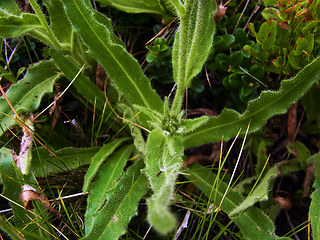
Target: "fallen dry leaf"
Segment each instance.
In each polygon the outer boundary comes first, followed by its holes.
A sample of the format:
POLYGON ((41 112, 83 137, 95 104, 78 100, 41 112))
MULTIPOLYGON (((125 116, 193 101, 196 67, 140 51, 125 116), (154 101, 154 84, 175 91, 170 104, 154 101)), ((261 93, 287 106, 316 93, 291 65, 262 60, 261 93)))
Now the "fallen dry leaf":
POLYGON ((23 185, 22 188, 21 197, 23 201, 25 209, 30 210, 31 210, 34 208, 32 202, 34 200, 38 200, 50 211, 57 215, 58 218, 61 218, 61 213, 54 209, 49 202, 47 198, 44 194, 40 193, 30 186, 28 185, 23 185))

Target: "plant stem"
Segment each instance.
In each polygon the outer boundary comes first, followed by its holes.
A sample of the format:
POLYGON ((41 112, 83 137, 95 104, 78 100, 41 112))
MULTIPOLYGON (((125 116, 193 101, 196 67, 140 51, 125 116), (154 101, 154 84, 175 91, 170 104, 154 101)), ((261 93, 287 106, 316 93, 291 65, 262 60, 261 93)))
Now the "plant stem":
POLYGON ((37 0, 29 0, 30 3, 38 18, 42 26, 46 29, 47 33, 47 37, 48 37, 52 44, 55 48, 60 48, 60 45, 57 39, 50 28, 43 13, 40 8, 36 1, 37 0))
POLYGON ((175 94, 175 95, 171 109, 171 113, 178 115, 180 113, 182 106, 184 95, 185 90, 184 85, 180 84, 178 85, 177 86, 177 90, 175 94))
POLYGON ((180 23, 179 30, 180 34, 179 45, 179 51, 180 55, 178 58, 178 69, 176 82, 177 84, 177 89, 174 100, 172 105, 171 112, 177 114, 181 111, 182 104, 185 90, 186 86, 186 58, 181 55, 184 54, 188 54, 187 43, 188 40, 184 38, 188 35, 187 34, 188 28, 186 24, 187 21, 186 14, 188 14, 188 9, 185 10, 187 10, 185 15, 184 16, 180 16, 180 23))

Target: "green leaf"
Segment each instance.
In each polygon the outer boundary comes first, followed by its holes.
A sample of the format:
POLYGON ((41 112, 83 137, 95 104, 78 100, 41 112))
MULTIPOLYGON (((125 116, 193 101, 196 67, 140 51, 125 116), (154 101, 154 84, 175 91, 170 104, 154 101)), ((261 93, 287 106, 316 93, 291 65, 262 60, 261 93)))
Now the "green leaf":
POLYGON ((23 240, 26 238, 23 238, 15 228, 15 227, 8 222, 1 216, 0 217, 0 229, 4 232, 9 235, 11 239, 16 240, 23 240))
POLYGON ((234 34, 235 40, 235 42, 241 46, 245 45, 248 40, 248 38, 245 31, 241 28, 237 28, 234 34))
POLYGON ((137 61, 121 46, 112 41, 113 29, 108 28, 108 26, 104 26, 97 22, 93 15, 95 12, 91 6, 83 1, 69 0, 63 0, 67 14, 71 21, 74 29, 81 37, 89 49, 89 53, 99 61, 110 77, 116 84, 119 90, 124 93, 130 103, 140 105, 160 111, 162 107, 162 102, 158 95, 151 87, 150 81, 147 78, 143 73, 137 61))
MULTIPOLYGON (((313 86, 315 87, 311 88, 301 100, 303 100, 301 102, 303 106, 306 111, 307 118, 306 119, 306 123, 303 124, 307 126, 308 126, 320 116, 319 111, 318 104, 316 103, 320 102, 320 90, 317 86, 313 86)), ((304 125, 303 129, 305 130, 306 128, 304 125)))
POLYGON ((137 110, 142 112, 148 119, 150 124, 149 125, 159 125, 161 124, 164 117, 161 113, 152 109, 137 105, 134 105, 134 108, 137 110))
POLYGON ((50 46, 52 43, 48 37, 46 29, 42 26, 37 16, 33 14, 25 13, 21 14, 21 16, 18 16, 7 14, 0 9, 0 36, 3 38, 9 38, 20 37, 24 34, 28 34, 28 35, 41 41, 50 46))
POLYGON ((276 8, 271 7, 263 9, 263 12, 262 10, 261 14, 266 21, 268 21, 272 19, 276 19, 280 18, 278 16, 278 9, 276 8))
POLYGON ((145 13, 156 14, 163 15, 162 6, 160 5, 160 1, 154 0, 98 0, 97 2, 103 3, 118 9, 125 12, 132 13, 145 13))
POLYGON ((320 154, 318 153, 313 155, 309 161, 309 162, 314 164, 315 170, 315 179, 314 186, 315 190, 312 194, 312 201, 310 207, 310 212, 309 214, 311 222, 312 231, 313 235, 313 239, 319 239, 320 235, 320 220, 319 216, 320 198, 320 193, 319 189, 320 185, 320 154))
POLYGON ((99 151, 99 152, 92 157, 92 160, 87 172, 84 178, 83 191, 83 192, 87 192, 90 184, 92 180, 97 173, 100 167, 106 159, 109 156, 113 153, 115 149, 121 145, 121 144, 126 141, 130 139, 128 138, 119 138, 121 139, 117 139, 112 142, 105 144, 99 151))
MULTIPOLYGON (((80 73, 77 78, 73 83, 73 85, 77 90, 77 92, 85 98, 92 106, 96 103, 96 108, 102 111, 106 100, 104 94, 87 76, 82 73, 80 73)), ((72 81, 81 68, 74 59, 69 56, 65 56, 60 52, 50 48, 50 53, 54 61, 57 66, 63 73, 69 81, 72 81)), ((108 106, 109 113, 111 111, 108 106)))
POLYGON ((72 28, 71 24, 66 14, 62 4, 61 0, 47 0, 43 2, 46 7, 47 7, 50 17, 50 27, 52 31, 59 41, 63 43, 71 43, 72 28))
POLYGON ((183 137, 184 144, 185 148, 189 148, 216 141, 227 140, 235 136, 241 127, 243 133, 251 120, 251 123, 249 132, 254 132, 261 128, 265 123, 267 119, 275 115, 285 113, 289 106, 303 96, 310 88, 314 83, 320 79, 320 71, 319 67, 320 61, 320 57, 319 57, 303 69, 294 78, 287 80, 282 80, 280 89, 277 92, 267 91, 262 92, 259 98, 249 102, 247 110, 242 114, 230 109, 224 109, 218 117, 209 117, 208 123, 198 129, 194 132, 190 133, 183 137))
POLYGON ((231 34, 226 34, 222 36, 216 36, 213 41, 213 46, 217 51, 222 52, 226 50, 231 47, 231 44, 235 42, 235 36, 234 36, 231 34))
POLYGON ((312 193, 312 201, 310 207, 310 212, 309 214, 311 222, 312 232, 313 239, 319 239, 320 237, 320 220, 319 216, 320 198, 320 193, 319 188, 312 193))
POLYGON ((209 118, 207 116, 203 116, 198 118, 192 119, 182 119, 181 121, 181 125, 182 129, 183 129, 181 134, 183 135, 188 133, 194 131, 203 125, 207 122, 209 118))
POLYGON ((153 227, 162 234, 166 234, 174 229, 176 225, 176 219, 169 209, 170 199, 172 197, 178 172, 183 164, 182 155, 183 155, 182 140, 181 136, 170 135, 166 135, 163 130, 156 128, 149 134, 146 149, 146 167, 144 171, 148 178, 154 193, 148 200, 148 220, 153 227))
MULTIPOLYGON (((272 221, 260 210, 254 207, 250 207, 237 217, 233 219, 240 229, 243 234, 244 239, 251 240, 262 239, 267 240, 280 239, 274 233, 275 229, 272 221)), ((224 182, 217 179, 217 175, 211 172, 197 164, 195 164, 184 170, 184 172, 188 174, 184 175, 191 181, 205 194, 210 198, 213 198, 214 204, 219 205, 227 189, 227 184, 224 182), (214 184, 218 181, 218 185, 214 184)), ((225 197, 221 206, 222 210, 228 214, 239 205, 240 205, 244 198, 241 194, 229 190, 225 197)))
MULTIPOLYGON (((22 185, 23 185, 21 173, 19 173, 19 169, 17 168, 16 164, 13 160, 11 150, 6 148, 1 148, 0 151, 1 155, 0 156, 0 173, 1 181, 4 187, 2 194, 9 199, 14 201, 23 206, 22 200, 20 196, 21 190, 22 185)), ((26 211, 22 208, 12 203, 12 207, 15 214, 15 223, 19 228, 29 223, 30 221, 26 215, 26 211)))
POLYGON ((90 163, 93 156, 99 151, 101 147, 81 148, 68 147, 52 152, 57 156, 62 159, 59 159, 52 155, 47 149, 43 148, 35 148, 32 153, 32 159, 31 163, 30 170, 35 177, 43 177, 72 170, 76 169, 82 166, 90 163))
MULTIPOLYGON (((0 9, 8 14, 18 15, 16 16, 18 16, 22 14, 21 10, 20 9, 15 0, 7 0, 5 1, 0 1, 0 9)), ((1 13, 0 15, 1 17, 1 13)))
POLYGON ((278 2, 277 0, 263 0, 263 2, 267 5, 271 6, 275 6, 279 3, 278 2))
POLYGON ((25 71, 25 67, 20 67, 22 68, 18 68, 20 69, 18 70, 16 78, 18 79, 19 76, 25 71))
POLYGON ((90 232, 93 221, 94 215, 98 212, 113 193, 114 189, 118 182, 118 180, 121 176, 124 168, 133 150, 133 145, 126 145, 118 150, 110 157, 106 163, 101 166, 95 179, 90 188, 88 197, 87 202, 87 210, 85 216, 85 226, 86 232, 90 232))
POLYGON ((272 190, 272 186, 273 181, 278 175, 278 166, 276 165, 269 169, 268 171, 264 176, 260 182, 250 195, 239 205, 229 213, 229 217, 233 218, 240 213, 252 206, 256 203, 260 201, 264 201, 268 200, 268 195, 271 188, 272 190))
MULTIPOLYGON (((2 195, 11 200, 10 204, 13 211, 13 221, 16 228, 18 232, 22 232, 25 240, 42 239, 48 239, 49 235, 45 232, 47 225, 43 220, 43 218, 47 213, 44 206, 39 206, 39 211, 33 210, 37 215, 41 215, 41 218, 33 219, 35 216, 22 207, 24 206, 23 202, 21 198, 21 190, 26 181, 17 167, 12 157, 11 150, 6 148, 0 148, 0 177, 3 188, 2 195), (34 224, 30 224, 31 220, 30 219, 34 220, 34 224), (36 224, 41 224, 43 228, 41 228, 36 224), (27 229, 24 228, 28 225, 27 229)), ((39 189, 38 188, 34 179, 28 179, 28 184, 32 185, 35 189, 39 189)))
MULTIPOLYGON (((30 67, 25 77, 16 84, 11 86, 9 90, 6 93, 6 95, 11 104, 18 114, 23 113, 29 114, 34 111, 39 107, 42 97, 47 93, 52 92, 55 81, 62 76, 58 73, 58 69, 54 65, 53 61, 41 61, 37 65, 30 67)), ((18 123, 13 119, 14 115, 11 109, 6 101, 3 96, 0 99, 0 123, 3 130, 0 135, 8 128, 18 123), (6 114, 12 117, 12 118, 6 116, 6 114)))
POLYGON ((167 7, 170 8, 171 6, 173 7, 175 12, 177 15, 181 15, 185 14, 185 9, 186 11, 184 4, 179 0, 164 0, 164 3, 165 1, 167 7))
POLYGON ((174 79, 177 84, 181 84, 184 88, 189 87, 193 78, 201 71, 202 67, 208 56, 212 43, 215 30, 214 22, 212 17, 216 9, 216 5, 215 1, 197 0, 192 0, 191 3, 186 6, 186 10, 184 14, 179 16, 180 18, 180 25, 175 37, 173 48, 173 54, 172 58, 174 75, 174 79))
POLYGON ((125 229, 133 215, 137 214, 137 207, 140 200, 147 191, 147 179, 140 171, 143 166, 143 161, 139 159, 127 170, 125 175, 115 187, 113 193, 107 202, 99 212, 94 217, 92 226, 90 231, 83 240, 102 239, 118 239, 121 235, 125 233, 125 229))
POLYGON ((301 37, 297 39, 295 46, 295 48, 293 51, 294 54, 298 56, 306 53, 310 55, 312 52, 314 45, 314 34, 308 33, 310 34, 306 34, 302 39, 301 37))
POLYGON ((271 21, 265 22, 260 26, 256 41, 260 44, 261 44, 261 48, 264 50, 266 50, 271 49, 275 42, 277 34, 277 21, 273 20, 269 20, 271 21))
MULTIPOLYGON (((141 128, 131 123, 129 123, 130 129, 131 129, 130 133, 133 139, 136 150, 142 153, 145 153, 146 143, 143 133, 141 128)), ((127 119, 133 119, 135 116, 135 114, 132 108, 124 104, 119 104, 118 107, 124 114, 124 118, 127 119)))
MULTIPOLYGON (((200 72, 210 52, 212 46, 213 36, 215 32, 215 25, 212 17, 216 8, 216 1, 198 0, 189 0, 184 3, 182 10, 177 8, 180 22, 179 30, 176 33, 172 53, 172 60, 174 80, 177 84, 177 88, 171 109, 171 113, 178 115, 180 113, 186 88, 190 87, 192 79, 200 72)), ((178 6, 179 4, 176 0, 175 4, 178 6)))
POLYGON ((4 77, 5 78, 9 81, 13 83, 16 83, 17 82, 15 76, 10 72, 9 72, 1 66, 0 67, 0 77, 4 77))
POLYGON ((309 150, 306 145, 299 141, 297 141, 295 142, 287 145, 288 152, 296 156, 297 161, 302 165, 300 166, 306 166, 306 165, 307 160, 311 157, 311 154, 309 150))

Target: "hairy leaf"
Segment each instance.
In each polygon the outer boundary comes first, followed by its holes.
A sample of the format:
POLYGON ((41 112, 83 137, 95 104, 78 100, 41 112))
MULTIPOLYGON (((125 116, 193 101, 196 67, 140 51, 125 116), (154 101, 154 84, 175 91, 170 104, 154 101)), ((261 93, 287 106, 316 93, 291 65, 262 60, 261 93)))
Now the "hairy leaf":
POLYGON ((16 240, 23 240, 26 239, 22 237, 15 228, 15 227, 8 222, 1 216, 0 217, 0 229, 10 236, 11 239, 16 240))
POLYGON ((162 6, 160 5, 160 1, 156 0, 98 0, 97 2, 103 3, 116 8, 122 11, 130 13, 145 13, 156 14, 163 15, 162 6))
POLYGON ((130 103, 140 105, 160 111, 162 106, 162 102, 158 95, 151 87, 151 85, 148 79, 143 73, 138 62, 120 45, 113 42, 111 37, 114 30, 100 24, 94 17, 94 12, 95 12, 91 6, 83 1, 69 0, 63 0, 68 16, 72 23, 74 30, 79 33, 85 43, 88 47, 90 52, 101 64, 109 75, 112 81, 114 81, 121 92, 125 94, 130 103))
MULTIPOLYGON (((266 240, 281 239, 290 239, 288 238, 281 238, 277 237, 274 233, 275 229, 272 221, 260 210, 254 207, 250 207, 237 217, 233 219, 240 229, 243 234, 245 239, 250 240, 262 239, 266 240)), ((217 175, 211 172, 197 164, 194 164, 188 168, 183 171, 189 174, 184 175, 190 180, 195 182, 193 183, 205 194, 210 198, 214 198, 214 204, 219 205, 227 189, 227 185, 225 182, 218 180, 218 185, 215 185, 217 175)), ((245 198, 240 194, 229 190, 225 197, 221 206, 222 210, 228 214, 242 202, 245 198)))
MULTIPOLYGON (((21 188, 22 184, 23 186, 22 179, 23 179, 19 170, 16 166, 16 164, 13 160, 11 150, 6 148, 1 148, 0 151, 1 152, 0 159, 0 172, 1 182, 3 183, 4 187, 2 194, 6 197, 18 203, 23 206, 22 198, 20 198, 21 188)), ((15 212, 15 224, 20 227, 25 225, 30 221, 26 215, 25 216, 26 211, 22 208, 14 204, 12 204, 13 211, 15 212)))
POLYGON ((50 27, 52 30, 54 34, 60 42, 65 43, 71 43, 72 28, 71 24, 68 19, 64 10, 61 0, 45 0, 44 3, 48 10, 50 17, 50 27))
POLYGON ((181 138, 181 136, 167 135, 161 129, 155 128, 149 135, 146 150, 146 167, 143 172, 148 176, 149 181, 154 193, 148 200, 148 219, 151 225, 158 231, 163 234, 166 234, 174 229, 176 223, 176 219, 169 209, 170 199, 173 193, 177 176, 180 169, 183 163, 182 157, 183 153, 181 138))
MULTIPOLYGON (((175 82, 184 86, 185 88, 190 86, 191 80, 201 71, 202 67, 208 56, 212 44, 215 27, 213 19, 213 14, 216 9, 216 5, 215 1, 199 0, 191 0, 189 4, 185 3, 185 10, 180 16, 180 25, 175 37, 172 60, 173 64, 174 78, 175 82)), ((177 7, 181 5, 176 2, 177 7)))
POLYGON ((85 216, 85 226, 86 232, 90 232, 93 222, 94 215, 100 210, 105 203, 112 195, 116 185, 123 172, 125 166, 133 150, 133 145, 126 145, 118 150, 111 156, 109 158, 107 162, 100 167, 96 177, 90 188, 88 197, 87 202, 87 210, 85 216))
POLYGON ((87 192, 90 184, 92 180, 97 173, 100 167, 106 159, 106 158, 112 154, 114 150, 118 147, 124 142, 130 139, 128 138, 119 138, 121 139, 117 139, 112 142, 106 144, 100 149, 98 153, 93 156, 91 163, 87 172, 84 179, 83 190, 83 192, 87 192))
MULTIPOLYGON (((19 232, 23 232, 24 238, 22 238, 27 240, 40 239, 44 239, 50 237, 43 231, 46 226, 41 218, 34 219, 36 224, 30 224, 31 220, 35 216, 31 214, 23 207, 24 204, 22 200, 20 195, 22 186, 25 182, 25 180, 21 174, 19 169, 17 168, 12 156, 11 150, 6 148, 0 148, 0 175, 1 181, 3 185, 3 190, 2 195, 11 200, 10 204, 12 208, 14 214, 13 220, 15 225, 19 232), (42 228, 38 228, 37 224, 41 224, 44 226, 42 228), (24 229, 27 224, 28 228, 24 230, 24 229), (33 237, 38 235, 43 237, 33 237)), ((40 207, 39 211, 45 211, 41 213, 35 210, 34 210, 37 215, 47 214, 45 210, 40 207)), ((34 179, 28 179, 29 183, 36 187, 34 179)))
POLYGON ((43 148, 37 148, 33 150, 32 155, 32 159, 31 163, 30 170, 35 177, 43 177, 59 173, 65 172, 76 169, 82 166, 90 163, 93 156, 99 151, 101 147, 81 148, 68 147, 66 148, 60 149, 56 151, 53 151, 55 155, 61 159, 59 159, 52 155, 47 149, 43 148))
POLYGON ((313 235, 313 239, 319 239, 320 235, 320 221, 319 217, 320 197, 320 154, 318 153, 310 157, 311 158, 307 161, 314 164, 315 172, 314 170, 315 179, 314 186, 315 190, 312 194, 312 201, 310 207, 309 214, 311 222, 312 231, 313 235))
POLYGON ((238 214, 250 207, 254 205, 256 203, 260 201, 264 201, 268 200, 268 195, 271 188, 270 186, 274 179, 277 177, 278 173, 278 165, 275 165, 265 174, 261 181, 249 196, 245 198, 245 200, 239 205, 229 213, 229 217, 233 218, 238 214))
POLYGON ((136 162, 127 170, 125 175, 119 182, 115 187, 113 194, 108 201, 103 207, 94 217, 93 224, 90 232, 86 235, 85 240, 97 239, 118 239, 121 235, 125 233, 126 226, 127 226, 132 216, 137 213, 137 207, 140 200, 147 191, 147 179, 140 171, 141 168, 143 168, 143 160, 136 160, 136 162))
POLYGON ((320 237, 320 221, 319 216, 320 198, 320 193, 319 188, 312 193, 312 201, 310 207, 310 214, 309 212, 311 222, 312 232, 313 239, 319 239, 320 237))
POLYGON ((164 0, 168 7, 172 6, 173 7, 176 13, 176 14, 181 16, 185 14, 185 9, 186 11, 184 4, 179 0, 164 0))
MULTIPOLYGON (((6 95, 11 104, 18 114, 24 113, 27 114, 31 113, 39 107, 42 97, 47 93, 52 92, 55 81, 62 75, 58 73, 58 69, 54 65, 53 61, 42 61, 36 65, 29 68, 29 70, 23 79, 16 84, 11 86, 9 90, 6 93, 6 95)), ((3 96, 0 99, 0 124, 3 131, 1 131, 0 135, 4 133, 5 130, 18 123, 13 119, 15 117, 11 109, 6 101, 3 96), (12 118, 5 115, 6 114, 12 117, 12 118)))
MULTIPOLYGON (((145 153, 146 143, 146 142, 142 133, 142 129, 139 127, 131 123, 129 123, 130 129, 131 129, 130 133, 133 139, 136 150, 137 150, 142 153, 145 153)), ((124 104, 119 104, 118 107, 118 109, 124 113, 124 118, 127 119, 134 119, 135 115, 134 112, 131 107, 128 106, 124 104)))
POLYGON ((52 43, 50 39, 47 35, 47 31, 41 24, 37 16, 33 14, 24 13, 19 16, 8 14, 0 9, 0 36, 4 38, 9 38, 20 37, 24 34, 26 34, 41 41, 50 46, 52 43))
MULTIPOLYGON (((77 78, 73 83, 73 85, 77 90, 77 92, 85 98, 92 106, 96 103, 96 108, 102 111, 106 100, 104 94, 87 76, 82 73, 80 73, 77 78)), ((63 73, 70 82, 71 82, 81 68, 74 59, 69 56, 65 56, 60 52, 50 48, 50 53, 54 61, 57 66, 63 73)), ((109 109, 110 112, 110 108, 109 109)))
POLYGON ((262 92, 259 98, 249 102, 247 110, 242 114, 230 109, 224 109, 218 117, 209 117, 208 123, 191 133, 186 135, 183 140, 186 148, 198 146, 203 144, 221 140, 227 140, 235 136, 241 127, 243 134, 250 121, 251 123, 249 132, 253 132, 258 130, 265 124, 266 120, 275 115, 285 113, 289 106, 303 96, 310 88, 314 83, 320 79, 320 70, 319 66, 320 62, 320 57, 319 57, 303 69, 292 79, 282 81, 279 91, 266 91, 262 92))
MULTIPOLYGON (((20 9, 15 0, 7 0, 5 1, 0 1, 0 9, 6 13, 7 14, 12 14, 18 16, 22 14, 21 10, 20 9)), ((1 17, 1 12, 0 15, 1 17)))
POLYGON ((186 134, 190 132, 194 131, 198 128, 202 126, 207 122, 209 118, 207 116, 203 116, 198 118, 192 119, 182 119, 181 121, 181 125, 183 129, 183 134, 186 134))

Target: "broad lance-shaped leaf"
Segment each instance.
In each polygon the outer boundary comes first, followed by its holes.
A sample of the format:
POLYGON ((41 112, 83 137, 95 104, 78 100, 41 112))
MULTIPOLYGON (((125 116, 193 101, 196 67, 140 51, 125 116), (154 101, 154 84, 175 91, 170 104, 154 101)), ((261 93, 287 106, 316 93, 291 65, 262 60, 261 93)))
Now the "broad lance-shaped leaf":
POLYGON ((131 167, 129 167, 125 174, 115 187, 113 193, 101 210, 94 216, 93 223, 91 230, 86 236, 83 240, 91 240, 118 239, 121 235, 125 233, 125 230, 129 222, 133 215, 137 214, 137 208, 140 200, 148 190, 147 179, 144 174, 142 174, 140 170, 144 167, 143 161, 138 158, 131 167))
POLYGON ((90 184, 92 180, 97 173, 100 167, 106 159, 109 156, 113 153, 116 148, 120 146, 123 142, 127 141, 131 138, 121 138, 117 139, 112 142, 105 144, 92 158, 92 160, 87 172, 84 177, 83 192, 87 192, 90 184))
POLYGON ((311 222, 312 231, 313 235, 313 239, 319 239, 320 237, 320 220, 319 216, 320 200, 320 154, 318 153, 313 155, 308 159, 308 163, 310 164, 314 164, 314 170, 315 179, 313 187, 315 188, 315 190, 312 194, 312 201, 310 207, 309 214, 311 222))
POLYGON ((174 79, 177 84, 177 91, 172 106, 172 112, 178 114, 181 110, 182 103, 185 89, 190 87, 192 79, 200 72, 209 54, 210 49, 212 46, 213 36, 215 32, 215 27, 213 19, 213 15, 216 9, 216 1, 200 0, 188 0, 184 2, 184 6, 174 0, 174 5, 179 15, 180 26, 176 34, 173 46, 172 59, 174 79))
MULTIPOLYGON (((287 240, 291 238, 281 238, 276 236, 274 232, 275 228, 273 223, 270 218, 265 215, 262 210, 254 207, 250 207, 240 214, 240 215, 233 219, 240 229, 243 234, 244 238, 248 240, 255 240, 259 239, 268 240, 280 239, 287 240)), ((226 183, 218 179, 218 185, 215 185, 217 175, 198 164, 194 164, 184 170, 184 172, 188 174, 184 175, 191 181, 205 194, 212 200, 214 205, 219 206, 222 199, 227 189, 227 183, 226 183)), ((222 210, 228 214, 239 205, 240 205, 244 198, 241 194, 230 190, 225 197, 221 206, 222 210)))
POLYGON ((236 135, 240 128, 242 128, 243 133, 251 120, 250 128, 250 132, 256 131, 262 127, 269 118, 275 115, 285 113, 289 106, 301 98, 311 87, 314 83, 320 79, 320 57, 317 58, 302 70, 292 79, 282 81, 279 91, 266 91, 262 92, 259 98, 251 101, 248 104, 247 110, 242 114, 230 109, 224 109, 218 117, 210 117, 208 123, 191 133, 184 136, 183 140, 185 148, 195 147, 204 144, 221 140, 228 140, 236 135))
POLYGON ((18 232, 14 226, 7 221, 1 215, 0 217, 0 229, 8 235, 9 235, 10 238, 14 240, 25 240, 25 238, 21 236, 19 232, 18 232))
POLYGON ((90 187, 87 202, 87 208, 85 216, 85 229, 87 233, 91 231, 91 229, 93 222, 94 216, 102 207, 114 192, 115 187, 117 184, 119 179, 124 171, 124 168, 133 150, 133 145, 127 145, 122 147, 109 157, 107 162, 100 167, 95 180, 90 187))
MULTIPOLYGON (((82 73, 80 73, 76 80, 73 82, 73 86, 77 89, 77 92, 85 98, 92 106, 96 103, 96 108, 102 111, 106 100, 104 94, 87 76, 82 73)), ((81 67, 78 64, 74 59, 69 56, 65 56, 60 52, 50 48, 50 54, 58 68, 59 68, 70 82, 78 72, 81 67)), ((109 110, 110 112, 110 108, 108 106, 109 110)))
POLYGON ((316 189, 312 194, 312 201, 310 206, 310 210, 309 214, 311 222, 312 232, 313 239, 319 239, 320 237, 320 221, 319 216, 320 198, 320 190, 318 189, 316 189))
POLYGON ((98 0, 97 2, 103 3, 118 9, 125 12, 132 13, 145 13, 156 14, 163 15, 162 6, 160 5, 160 1, 156 0, 98 0))
MULTIPOLYGON (((22 183, 20 182, 22 177, 21 176, 21 172, 19 175, 19 169, 17 168, 12 156, 11 150, 7 148, 0 148, 0 172, 1 182, 4 187, 2 194, 11 200, 15 201, 23 206, 22 198, 21 200, 20 196, 22 183)), ((27 216, 25 210, 14 204, 13 203, 12 207, 15 214, 15 224, 20 227, 24 226, 26 224, 30 221, 27 216)))
POLYGON ((146 167, 144 172, 148 177, 151 187, 154 193, 148 200, 148 220, 153 227, 162 234, 166 234, 174 229, 176 225, 176 219, 169 209, 170 202, 174 189, 177 176, 180 169, 183 163, 182 157, 183 153, 181 138, 181 136, 170 135, 166 135, 163 130, 156 128, 149 134, 146 149, 146 167))
POLYGON ((32 152, 32 159, 31 163, 30 170, 35 177, 43 177, 59 173, 65 172, 76 169, 82 166, 90 163, 93 156, 99 151, 101 147, 81 148, 68 147, 66 148, 60 149, 56 151, 53 151, 56 156, 53 156, 47 149, 43 148, 35 148, 32 152), (61 159, 56 158, 57 155, 61 159))
POLYGON ((177 15, 182 16, 184 15, 186 9, 185 8, 184 4, 179 0, 164 0, 165 4, 166 2, 166 7, 169 8, 171 7, 177 15))
MULTIPOLYGON (((62 75, 58 73, 58 70, 53 62, 54 61, 42 61, 36 65, 29 68, 29 70, 23 79, 16 84, 11 86, 9 90, 6 93, 6 95, 14 109, 16 110, 18 114, 23 113, 29 114, 38 108, 41 100, 43 96, 47 93, 52 92, 55 81, 62 75)), ((3 131, 0 132, 1 136, 5 130, 14 125, 18 123, 15 120, 5 115, 6 114, 14 118, 15 117, 11 109, 6 101, 3 96, 0 99, 0 124, 3 131)))
POLYGON ((278 169, 278 165, 274 165, 264 176, 261 181, 248 197, 246 197, 244 201, 229 213, 229 217, 233 218, 243 211, 252 206, 256 203, 260 201, 264 201, 268 200, 268 195, 271 188, 270 185, 275 181, 273 181, 278 175, 279 170, 278 169))
POLYGON ((200 0, 190 0, 185 2, 185 10, 180 16, 180 25, 175 37, 173 48, 173 54, 172 58, 174 74, 174 79, 177 84, 181 84, 185 87, 189 87, 192 79, 200 72, 208 56, 212 44, 215 27, 213 19, 213 15, 216 8, 216 1, 200 0))
MULTIPOLYGON (((16 15, 18 16, 22 14, 22 12, 17 4, 15 0, 7 0, 5 1, 0 1, 0 9, 7 13, 8 14, 16 15)), ((1 13, 0 15, 1 17, 1 13)))
POLYGON ((140 105, 160 111, 162 107, 162 102, 160 98, 152 88, 149 80, 143 73, 138 62, 126 51, 124 47, 112 41, 113 29, 108 28, 95 20, 94 13, 95 11, 87 1, 67 0, 62 0, 66 9, 67 14, 71 21, 74 29, 81 37, 86 45, 88 45, 89 53, 100 62, 110 77, 116 84, 118 88, 126 97, 130 103, 140 105))
POLYGON ((52 43, 48 37, 46 29, 41 25, 39 20, 37 16, 33 14, 24 13, 19 16, 9 14, 6 12, 0 9, 0 36, 3 38, 9 38, 20 37, 25 34, 29 35, 29 36, 37 39, 48 45, 52 45, 52 43))
POLYGON ((13 220, 16 230, 20 231, 19 236, 23 232, 24 239, 28 240, 39 239, 35 237, 42 236, 44 240, 44 238, 48 239, 51 237, 46 233, 47 224, 43 220, 44 217, 47 217, 47 213, 44 208, 44 206, 39 205, 39 211, 33 210, 37 215, 41 215, 36 219, 34 219, 34 215, 30 213, 22 207, 24 204, 21 198, 21 188, 24 183, 27 182, 36 188, 37 184, 34 179, 35 178, 30 177, 27 179, 23 177, 19 169, 17 168, 12 156, 11 150, 4 147, 0 149, 0 176, 3 187, 2 195, 15 202, 15 203, 10 202, 11 207, 13 211, 13 220), (35 220, 34 224, 30 224, 31 220, 30 219, 35 220), (39 224, 43 225, 40 229, 38 225, 39 224), (29 225, 27 229, 25 229, 25 225, 29 225), (19 204, 20 206, 16 205, 19 204))
POLYGON ((69 22, 65 12, 61 1, 59 0, 47 0, 42 3, 47 7, 50 17, 50 27, 57 38, 60 42, 65 43, 70 43, 71 41, 72 29, 71 23, 69 22))

